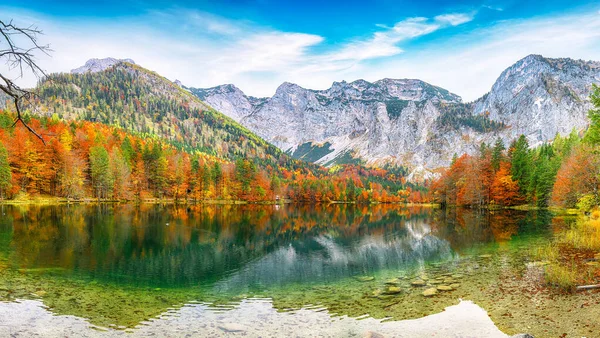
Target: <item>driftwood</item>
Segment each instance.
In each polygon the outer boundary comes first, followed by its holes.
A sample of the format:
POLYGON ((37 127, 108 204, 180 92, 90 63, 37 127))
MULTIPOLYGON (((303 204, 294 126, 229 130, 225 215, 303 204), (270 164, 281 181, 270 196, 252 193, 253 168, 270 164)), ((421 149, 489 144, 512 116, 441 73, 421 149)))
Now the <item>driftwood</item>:
POLYGON ((600 289, 600 284, 595 284, 597 285, 591 285, 577 286, 576 289, 578 291, 590 290, 595 289, 600 289))

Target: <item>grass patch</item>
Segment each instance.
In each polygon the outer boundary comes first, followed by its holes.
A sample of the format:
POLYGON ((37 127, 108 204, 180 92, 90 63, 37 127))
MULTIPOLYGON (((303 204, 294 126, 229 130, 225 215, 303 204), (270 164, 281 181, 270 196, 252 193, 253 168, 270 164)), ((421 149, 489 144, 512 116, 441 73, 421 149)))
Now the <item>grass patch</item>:
POLYGON ((590 216, 579 220, 576 224, 566 231, 561 241, 561 243, 574 249, 596 251, 600 250, 600 211, 594 210, 590 216))
POLYGON ((547 284, 564 290, 574 290, 574 286, 585 284, 596 284, 600 275, 599 263, 600 255, 600 210, 596 209, 587 216, 582 216, 572 225, 567 229, 558 234, 556 239, 548 244, 531 249, 531 257, 536 260, 547 262, 546 264, 544 277, 547 284))
POLYGON ((557 262, 560 257, 560 252, 558 246, 554 243, 551 242, 543 245, 534 247, 531 251, 530 254, 534 260, 538 261, 542 261, 557 262))
POLYGON ((577 268, 572 265, 568 265, 566 266, 554 263, 546 267, 545 272, 545 279, 546 283, 564 290, 572 290, 577 284, 577 279, 578 273, 577 268))

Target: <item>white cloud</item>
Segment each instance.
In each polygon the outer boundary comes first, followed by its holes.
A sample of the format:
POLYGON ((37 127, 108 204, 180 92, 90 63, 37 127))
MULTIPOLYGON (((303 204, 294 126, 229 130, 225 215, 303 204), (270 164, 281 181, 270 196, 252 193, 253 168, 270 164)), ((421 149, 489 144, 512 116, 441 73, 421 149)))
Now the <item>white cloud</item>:
POLYGON ((436 16, 435 19, 436 22, 445 23, 455 26, 472 21, 473 20, 473 16, 472 14, 462 13, 454 13, 450 14, 445 14, 436 16))
POLYGON ((337 51, 326 57, 324 61, 355 60, 359 61, 374 58, 392 56, 404 52, 398 45, 400 42, 413 39, 418 37, 432 33, 442 28, 449 26, 456 26, 471 21, 474 16, 469 14, 456 13, 436 16, 433 20, 423 17, 419 17, 409 18, 399 22, 392 27, 377 26, 385 30, 376 32, 369 39, 356 41, 349 43, 337 51))
MULTIPOLYGON (((419 78, 457 93, 467 100, 472 100, 487 92, 502 70, 528 54, 535 53, 553 57, 566 57, 597 59, 600 54, 600 19, 595 10, 586 15, 580 13, 518 21, 503 21, 491 27, 478 29, 450 38, 436 36, 432 41, 419 43, 418 48, 405 42, 473 20, 475 13, 449 13, 430 18, 407 18, 390 27, 379 25, 379 30, 369 36, 334 44, 317 35, 293 32, 284 32, 261 26, 251 22, 231 20, 206 13, 177 10, 153 12, 121 22, 88 22, 84 20, 61 20, 30 13, 0 8, 2 12, 25 24, 34 23, 45 31, 44 41, 50 42, 55 51, 52 58, 40 57, 40 64, 50 72, 68 71, 81 65, 89 58, 100 57, 132 58, 139 64, 171 79, 178 79, 188 86, 207 87, 233 82, 248 94, 256 96, 270 96, 283 81, 294 82, 309 88, 321 89, 329 87, 333 81, 364 79, 373 81, 382 78, 419 78)), ((35 79, 27 76, 22 82, 33 86, 35 79)))
POLYGON ((596 60, 600 61, 600 17, 592 13, 586 14, 573 14, 529 20, 504 21, 493 26, 450 39, 431 48, 425 48, 404 59, 387 60, 374 67, 369 67, 362 70, 369 73, 369 79, 374 80, 383 77, 401 77, 418 78, 447 89, 460 95, 467 101, 472 101, 489 91, 501 72, 518 60, 530 54, 540 54, 547 57, 568 57, 576 59, 596 60))

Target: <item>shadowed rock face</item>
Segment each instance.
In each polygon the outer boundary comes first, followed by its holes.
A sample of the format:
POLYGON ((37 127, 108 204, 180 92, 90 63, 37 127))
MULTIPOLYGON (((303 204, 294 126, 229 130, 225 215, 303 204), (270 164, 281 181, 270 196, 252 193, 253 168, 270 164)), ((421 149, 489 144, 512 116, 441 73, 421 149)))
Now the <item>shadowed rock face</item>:
POLYGON ((536 55, 530 55, 519 61, 502 73, 489 93, 472 103, 463 103, 459 96, 419 80, 403 79, 384 79, 372 83, 362 80, 351 82, 335 82, 328 90, 310 90, 291 83, 282 83, 273 97, 260 99, 247 96, 234 85, 225 85, 207 89, 187 88, 216 109, 231 117, 283 150, 293 152, 299 146, 307 143, 322 144, 329 142, 333 150, 314 162, 329 165, 339 162, 348 153, 369 163, 391 162, 410 166, 420 173, 449 164, 454 153, 473 153, 481 142, 493 143, 499 136, 507 144, 521 134, 526 135, 532 145, 552 140, 557 133, 564 134, 587 127, 586 111, 590 109, 589 96, 592 83, 600 83, 600 63, 565 59, 551 59, 536 55))

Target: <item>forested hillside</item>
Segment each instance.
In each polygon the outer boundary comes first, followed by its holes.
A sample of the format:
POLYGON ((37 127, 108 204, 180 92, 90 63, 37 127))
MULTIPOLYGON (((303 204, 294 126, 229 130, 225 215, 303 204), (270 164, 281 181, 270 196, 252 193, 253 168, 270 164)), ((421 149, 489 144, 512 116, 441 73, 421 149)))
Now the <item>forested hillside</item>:
POLYGON ((95 121, 115 126, 138 133, 142 136, 161 136, 177 147, 186 150, 198 150, 208 154, 231 160, 242 158, 258 158, 271 164, 279 160, 280 151, 221 113, 216 111, 183 89, 157 74, 133 64, 122 62, 100 72, 77 74, 60 73, 51 75, 38 85, 39 99, 38 104, 42 108, 36 107, 42 115, 49 116, 56 115, 59 119, 95 121))
POLYGON ((56 115, 39 119, 27 117, 27 122, 45 138, 46 145, 23 127, 11 127, 14 117, 12 113, 0 111, 0 199, 29 199, 36 196, 54 196, 72 200, 93 199, 112 200, 143 200, 156 198, 195 201, 272 201, 289 198, 299 202, 320 202, 339 201, 368 203, 373 202, 421 201, 423 188, 407 183, 404 177, 405 171, 400 168, 374 169, 348 165, 329 169, 287 158, 276 166, 257 158, 231 160, 205 153, 199 150, 187 151, 178 148, 163 138, 131 133, 120 128, 95 122, 62 120, 56 115))
POLYGON ((443 204, 454 205, 468 205, 473 206, 494 204, 508 206, 528 203, 540 207, 554 206, 571 208, 576 206, 585 210, 599 203, 600 165, 600 88, 594 84, 591 100, 595 108, 589 111, 588 116, 592 124, 583 136, 574 131, 566 137, 556 136, 553 141, 532 149, 523 135, 506 147, 502 140, 498 139, 494 145, 482 144, 478 153, 474 155, 465 154, 454 159, 449 169, 443 171, 441 177, 432 184, 431 191, 434 200, 443 204))

